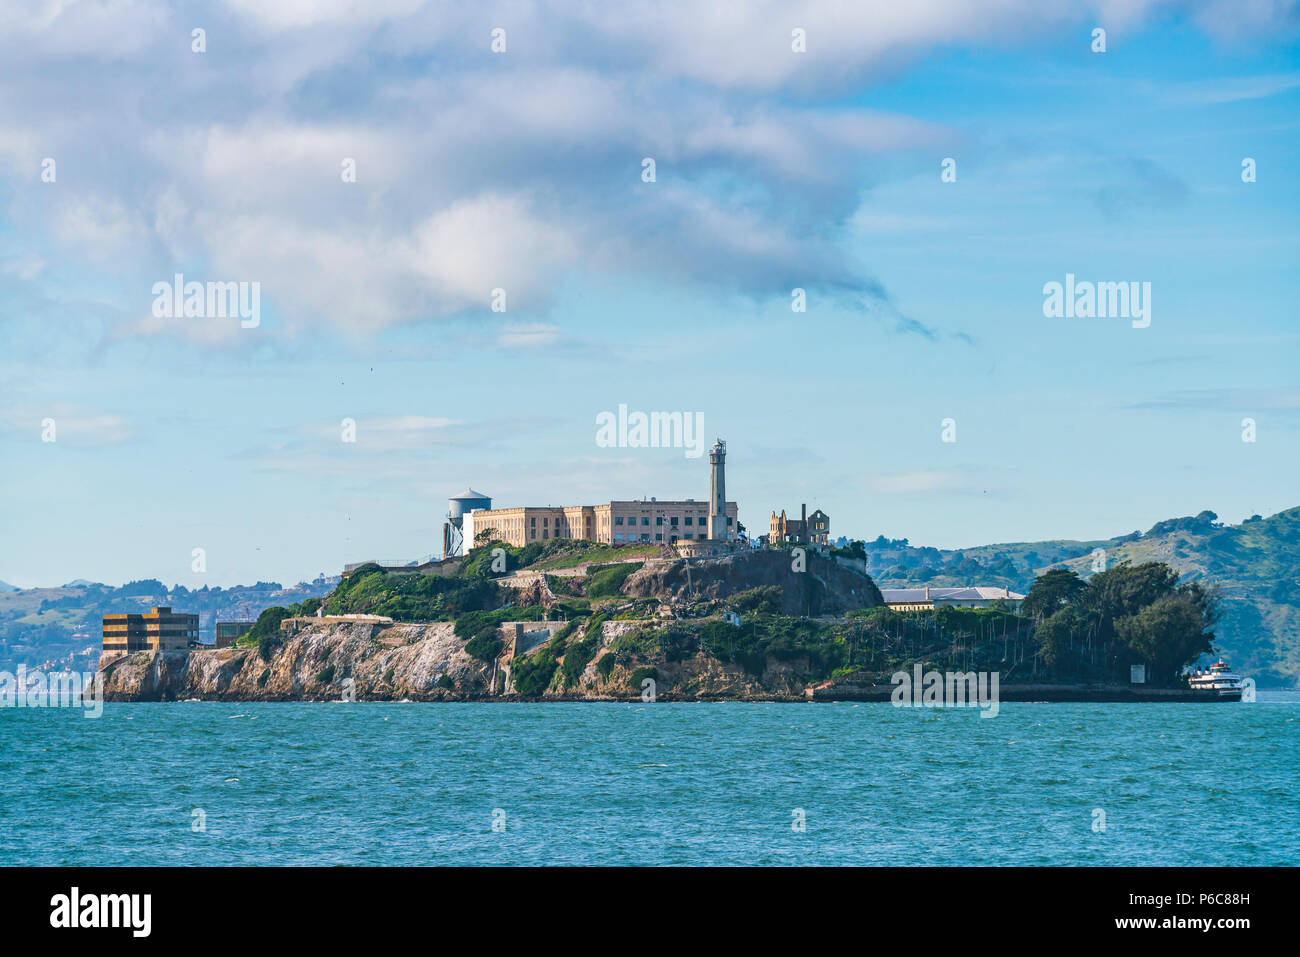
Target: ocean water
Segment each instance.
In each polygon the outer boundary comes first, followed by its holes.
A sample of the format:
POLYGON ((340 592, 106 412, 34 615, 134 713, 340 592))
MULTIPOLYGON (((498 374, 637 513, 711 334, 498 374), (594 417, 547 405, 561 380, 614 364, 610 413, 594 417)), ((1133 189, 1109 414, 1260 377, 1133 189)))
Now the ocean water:
POLYGON ((78 709, 0 709, 0 863, 50 865, 511 864, 1024 865, 1294 865, 1300 862, 1300 694, 1264 692, 1251 704, 1003 704, 997 718, 981 719, 975 710, 897 709, 887 704, 363 704, 107 704, 100 719, 86 719, 78 709))

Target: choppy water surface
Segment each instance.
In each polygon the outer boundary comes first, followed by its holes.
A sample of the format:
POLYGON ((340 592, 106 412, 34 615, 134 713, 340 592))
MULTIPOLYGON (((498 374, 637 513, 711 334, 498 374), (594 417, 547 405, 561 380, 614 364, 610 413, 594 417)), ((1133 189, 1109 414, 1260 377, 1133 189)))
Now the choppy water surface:
POLYGON ((73 709, 0 709, 2 864, 908 864, 1294 865, 1300 862, 1300 695, 1264 692, 1256 704, 1160 705, 1003 704, 996 719, 972 711, 896 709, 887 704, 110 704, 96 721, 73 709), (800 809, 806 829, 792 828, 800 809))

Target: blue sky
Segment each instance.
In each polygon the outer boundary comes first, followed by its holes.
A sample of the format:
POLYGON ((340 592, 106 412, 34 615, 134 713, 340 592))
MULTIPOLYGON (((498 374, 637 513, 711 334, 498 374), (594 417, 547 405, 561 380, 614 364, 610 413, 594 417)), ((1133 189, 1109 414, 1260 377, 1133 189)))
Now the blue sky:
POLYGON ((677 449, 599 448, 595 416, 618 409, 702 412, 707 433, 728 439, 728 489, 746 526, 762 532, 771 509, 824 508, 836 533, 942 546, 1116 535, 1209 507, 1231 522, 1297 505, 1300 74, 1296 4, 935 2, 879 7, 833 4, 660 5, 654 15, 573 4, 502 3, 471 11, 413 1, 266 5, 240 1, 210 5, 7 3, 0 30, 0 580, 23 586, 155 577, 192 586, 309 578, 358 559, 416 557, 437 551, 446 498, 470 484, 506 506, 707 495, 707 466, 677 449), (154 317, 152 286, 180 271, 188 280, 260 282, 262 321, 154 317), (1043 286, 1065 278, 1152 283, 1151 321, 1044 318, 1043 286), (807 53, 790 51, 792 28, 806 29, 807 53), (492 28, 506 29, 507 52, 490 52, 492 28), (792 288, 807 290, 807 312, 791 312, 792 288), (1094 27, 1107 29, 1106 53, 1091 52, 1094 27), (940 182, 943 158, 956 159, 957 181, 940 182), (1257 182, 1241 182, 1242 158, 1256 160, 1257 182), (340 441, 342 419, 356 420, 357 442, 340 441), (492 289, 506 289, 507 312, 491 311, 492 289), (656 159, 656 182, 642 182, 642 158, 656 159), (191 571, 192 548, 206 550, 206 572, 191 571), (956 420, 956 442, 940 441, 943 419, 956 420), (1242 419, 1255 419, 1258 440, 1242 442, 1242 419), (357 182, 342 182, 343 159, 356 160, 357 182), (205 29, 206 52, 191 50, 193 28, 205 29), (43 419, 55 419, 57 441, 42 442, 43 419), (41 181, 43 159, 56 160, 55 182, 41 181))

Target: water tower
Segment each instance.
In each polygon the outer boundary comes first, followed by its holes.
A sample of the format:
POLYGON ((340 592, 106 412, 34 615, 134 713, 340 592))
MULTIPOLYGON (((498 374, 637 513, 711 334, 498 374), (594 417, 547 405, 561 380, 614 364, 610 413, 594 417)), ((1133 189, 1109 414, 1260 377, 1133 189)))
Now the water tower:
POLYGON ((443 528, 443 558, 463 554, 463 519, 466 514, 476 509, 490 509, 493 505, 490 497, 475 491, 471 488, 449 499, 449 508, 443 528))

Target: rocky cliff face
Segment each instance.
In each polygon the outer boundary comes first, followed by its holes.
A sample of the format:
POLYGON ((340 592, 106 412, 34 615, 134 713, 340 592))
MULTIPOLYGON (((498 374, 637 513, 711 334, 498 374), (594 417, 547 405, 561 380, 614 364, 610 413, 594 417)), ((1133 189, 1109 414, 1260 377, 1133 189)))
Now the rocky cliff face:
MULTIPOLYGON (((503 694, 505 664, 479 662, 464 651, 464 641, 454 635, 452 622, 379 626, 356 623, 311 624, 290 632, 268 662, 253 647, 183 652, 139 652, 105 667, 105 696, 108 701, 170 701, 194 699, 232 701, 327 701, 351 697, 361 701, 448 701, 512 699, 516 696, 503 694)), ((658 687, 673 690, 657 694, 660 699, 781 699, 802 697, 804 685, 796 666, 774 662, 760 678, 746 673, 742 668, 701 654, 681 662, 657 664, 658 687)), ((598 700, 639 698, 643 677, 633 664, 616 665, 603 675, 597 663, 610 652, 608 642, 644 621, 613 621, 604 623, 602 646, 575 685, 553 684, 543 697, 556 700, 598 700)))
POLYGON ((788 615, 835 615, 855 609, 873 607, 882 603, 880 592, 863 567, 857 570, 809 549, 804 551, 802 571, 797 557, 788 551, 770 550, 753 550, 718 559, 648 564, 628 577, 621 591, 631 597, 652 597, 682 603, 724 599, 738 592, 765 585, 780 586, 784 592, 782 613, 788 615))
POLYGON ((109 665, 105 672, 106 699, 143 701, 199 699, 214 700, 336 700, 353 693, 357 700, 446 700, 487 695, 493 667, 466 655, 463 640, 455 636, 450 621, 427 624, 400 624, 381 627, 365 623, 312 624, 286 633, 285 640, 267 662, 261 658, 256 648, 231 648, 186 652, 140 652, 109 665))

